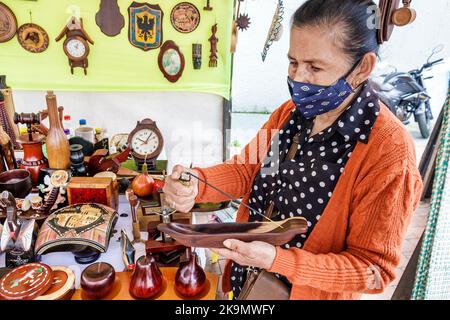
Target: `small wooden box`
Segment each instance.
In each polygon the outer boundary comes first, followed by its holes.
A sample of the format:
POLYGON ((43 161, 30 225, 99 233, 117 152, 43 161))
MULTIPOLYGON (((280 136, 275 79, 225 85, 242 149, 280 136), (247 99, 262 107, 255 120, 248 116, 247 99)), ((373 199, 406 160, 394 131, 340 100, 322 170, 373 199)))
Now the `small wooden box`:
POLYGON ((114 192, 113 179, 108 177, 97 178, 93 177, 72 177, 69 183, 67 188, 67 192, 69 204, 90 203, 95 203, 102 204, 108 206, 117 210, 115 207, 114 192))

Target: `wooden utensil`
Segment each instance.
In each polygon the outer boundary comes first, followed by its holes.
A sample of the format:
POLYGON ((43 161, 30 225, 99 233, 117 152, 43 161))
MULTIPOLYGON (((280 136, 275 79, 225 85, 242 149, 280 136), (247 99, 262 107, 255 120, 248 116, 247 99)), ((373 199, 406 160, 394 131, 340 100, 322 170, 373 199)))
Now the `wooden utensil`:
POLYGON ((158 230, 169 235, 180 243, 188 247, 223 248, 223 242, 228 239, 237 239, 245 242, 260 241, 266 242, 276 246, 284 244, 290 241, 297 235, 306 233, 308 228, 306 219, 302 217, 295 217, 282 221, 278 221, 282 228, 269 222, 230 223, 206 224, 191 225, 178 223, 162 224, 158 225, 158 230))
POLYGON ((46 141, 46 145, 47 153, 48 157, 49 167, 53 169, 70 169, 70 147, 69 142, 65 134, 61 123, 59 119, 58 108, 57 104, 56 97, 52 91, 48 91, 46 97, 47 105, 48 109, 49 119, 50 126, 46 141))

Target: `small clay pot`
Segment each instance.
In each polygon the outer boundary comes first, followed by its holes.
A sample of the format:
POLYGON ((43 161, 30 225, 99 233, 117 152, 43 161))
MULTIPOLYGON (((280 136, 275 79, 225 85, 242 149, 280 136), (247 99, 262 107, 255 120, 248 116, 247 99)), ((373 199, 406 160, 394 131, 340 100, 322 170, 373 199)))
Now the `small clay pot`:
POLYGON ((93 264, 89 266, 82 272, 81 277, 81 287, 86 295, 90 299, 98 300, 107 296, 112 290, 114 285, 115 279, 115 271, 113 267, 109 264, 104 262, 99 262, 93 264))

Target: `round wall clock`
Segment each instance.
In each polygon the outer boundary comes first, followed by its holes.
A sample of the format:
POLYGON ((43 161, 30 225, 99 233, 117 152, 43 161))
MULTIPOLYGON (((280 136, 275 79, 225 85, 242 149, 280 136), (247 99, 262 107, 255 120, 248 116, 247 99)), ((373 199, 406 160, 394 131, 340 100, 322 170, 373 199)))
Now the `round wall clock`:
POLYGON ((171 22, 174 28, 178 31, 182 33, 189 33, 194 31, 198 26, 200 22, 200 13, 196 6, 191 3, 187 2, 183 2, 176 5, 173 9, 171 13, 171 22))
POLYGON ((21 46, 26 50, 33 53, 39 53, 44 51, 48 48, 49 44, 49 38, 47 32, 40 26, 33 23, 23 24, 18 30, 17 33, 18 40, 21 46))
POLYGON ((49 266, 39 263, 32 263, 23 265, 14 269, 3 277, 0 282, 0 296, 7 300, 31 300, 47 291, 51 287, 53 278, 53 271, 49 266))
POLYGON ((14 37, 17 31, 17 20, 14 14, 9 7, 7 7, 4 3, 0 2, 0 43, 9 41, 10 40, 14 37))
POLYGON ((162 151, 164 142, 160 131, 153 120, 149 119, 145 119, 139 122, 138 121, 136 128, 129 134, 128 141, 128 146, 132 149, 131 153, 139 170, 141 170, 142 165, 145 161, 151 170, 156 167, 156 160, 162 151))
POLYGON ((79 36, 74 36, 72 37, 68 37, 65 41, 63 47, 64 51, 69 58, 70 60, 77 61, 82 61, 86 59, 89 53, 89 47, 85 39, 79 36))

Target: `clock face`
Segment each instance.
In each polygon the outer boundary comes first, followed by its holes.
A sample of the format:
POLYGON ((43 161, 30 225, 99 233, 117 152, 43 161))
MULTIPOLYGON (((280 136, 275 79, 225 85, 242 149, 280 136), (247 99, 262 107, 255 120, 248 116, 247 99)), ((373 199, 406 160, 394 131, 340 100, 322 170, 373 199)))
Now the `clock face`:
POLYGON ((139 131, 132 137, 131 144, 132 149, 134 152, 144 156, 145 155, 149 155, 155 152, 159 146, 160 142, 158 135, 152 130, 148 129, 143 129, 139 131))
POLYGON ((80 58, 84 56, 86 52, 86 47, 84 43, 78 39, 72 39, 68 41, 66 46, 67 50, 67 51, 72 57, 76 58, 80 58))

